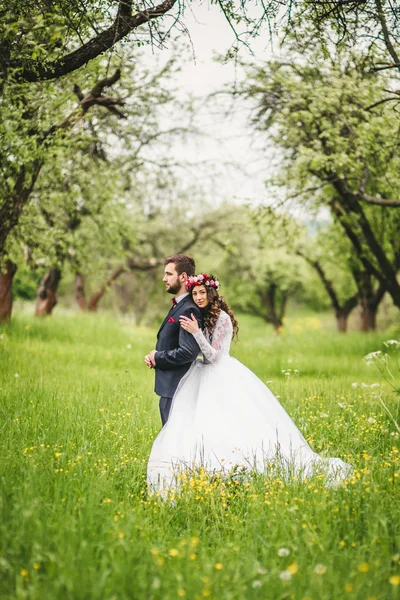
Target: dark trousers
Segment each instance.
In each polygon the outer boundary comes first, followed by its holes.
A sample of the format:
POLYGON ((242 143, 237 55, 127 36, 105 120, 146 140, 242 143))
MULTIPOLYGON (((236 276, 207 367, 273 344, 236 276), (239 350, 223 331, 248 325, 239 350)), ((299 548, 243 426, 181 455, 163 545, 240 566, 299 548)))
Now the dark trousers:
POLYGON ((171 406, 172 402, 172 398, 162 397, 160 399, 159 405, 162 424, 164 426, 168 419, 171 406))

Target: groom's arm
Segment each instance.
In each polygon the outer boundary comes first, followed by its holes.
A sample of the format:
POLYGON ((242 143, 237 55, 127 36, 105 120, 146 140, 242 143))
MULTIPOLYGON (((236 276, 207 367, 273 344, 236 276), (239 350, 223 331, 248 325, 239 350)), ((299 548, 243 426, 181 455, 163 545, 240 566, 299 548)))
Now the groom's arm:
MULTIPOLYGON (((155 368, 162 370, 167 370, 179 367, 184 364, 193 362, 199 354, 199 347, 193 335, 187 332, 181 327, 179 334, 179 343, 178 347, 172 350, 162 351, 156 351, 154 356, 155 364, 155 368)), ((201 313, 197 307, 192 307, 181 313, 185 316, 189 317, 193 314, 201 327, 202 322, 201 313)))

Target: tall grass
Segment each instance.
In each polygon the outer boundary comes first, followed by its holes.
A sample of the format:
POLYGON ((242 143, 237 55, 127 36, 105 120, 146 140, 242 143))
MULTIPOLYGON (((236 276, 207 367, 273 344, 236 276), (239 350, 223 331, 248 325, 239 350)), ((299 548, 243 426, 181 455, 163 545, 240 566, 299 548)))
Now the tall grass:
MULTIPOLYGON (((240 341, 233 346, 233 354, 254 371, 278 395, 316 451, 339 457, 355 465, 355 476, 339 489, 327 488, 318 477, 302 484, 257 476, 246 482, 199 479, 171 503, 147 497, 145 478, 147 457, 160 425, 152 372, 146 369, 142 356, 154 346, 155 332, 103 317, 83 315, 37 320, 17 315, 11 326, 0 329, 0 429, 0 599, 163 599, 268 599, 273 600, 392 599, 400 596, 399 495, 400 452, 399 435, 375 396, 380 377, 361 360, 366 353, 382 348, 387 337, 384 333, 343 335, 320 331, 317 320, 305 317, 279 339, 256 319, 241 319, 240 341)), ((398 401, 388 388, 382 387, 382 397, 395 414, 398 401)))

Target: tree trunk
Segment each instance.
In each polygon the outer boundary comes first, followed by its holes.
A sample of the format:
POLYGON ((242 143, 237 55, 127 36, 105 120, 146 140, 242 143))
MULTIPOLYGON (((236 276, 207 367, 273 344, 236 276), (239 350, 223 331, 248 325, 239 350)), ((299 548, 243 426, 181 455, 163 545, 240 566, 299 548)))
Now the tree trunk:
POLYGON ((336 181, 334 185, 340 196, 340 206, 336 201, 331 203, 332 210, 354 247, 357 255, 359 259, 368 273, 373 276, 384 285, 386 290, 391 296, 395 305, 400 309, 400 284, 397 280, 396 266, 391 263, 386 253, 384 248, 379 242, 375 235, 370 223, 355 195, 344 190, 343 186, 343 182, 336 181), (356 221, 362 232, 363 239, 380 267, 377 269, 367 257, 357 232, 352 226, 348 217, 352 215, 355 217, 356 221))
POLYGON ((361 323, 360 330, 365 332, 372 331, 376 331, 376 321, 377 309, 371 311, 368 306, 366 307, 362 307, 361 319, 361 323))
POLYGON ((283 322, 281 319, 277 318, 272 321, 270 320, 267 321, 271 323, 272 323, 276 333, 279 334, 282 332, 283 326, 283 322))
POLYGON ((379 306, 372 302, 370 297, 362 297, 360 305, 361 310, 360 321, 360 330, 364 332, 372 331, 376 330, 376 318, 378 307, 379 306))
POLYGON ((61 270, 58 268, 51 268, 42 279, 38 292, 36 304, 35 315, 40 317, 48 315, 51 315, 52 311, 58 300, 58 296, 57 291, 59 283, 61 279, 61 270))
POLYGON ((98 303, 104 295, 110 286, 120 275, 126 271, 126 266, 120 265, 114 270, 110 276, 106 281, 99 291, 93 293, 89 300, 88 306, 88 310, 92 312, 96 312, 98 308, 98 303))
POLYGON ((81 311, 86 311, 87 305, 84 286, 85 282, 84 277, 81 273, 77 272, 75 278, 75 298, 79 307, 81 311))
POLYGON ((12 288, 13 278, 17 270, 17 265, 10 260, 7 259, 3 268, 0 272, 0 322, 9 322, 11 318, 13 298, 12 297, 12 288))
POLYGON ((264 311, 263 317, 267 322, 272 324, 275 330, 278 335, 283 330, 283 319, 288 299, 288 291, 282 291, 279 299, 279 289, 276 283, 271 283, 263 292, 258 294, 260 298, 264 311))
POLYGON ((338 312, 340 313, 336 313, 336 316, 337 330, 342 333, 346 333, 347 332, 348 318, 348 314, 344 314, 343 312, 338 312))
POLYGON ((347 331, 347 325, 348 317, 352 310, 357 306, 358 300, 358 294, 354 294, 342 303, 340 303, 339 298, 334 288, 332 281, 328 279, 319 261, 311 259, 298 250, 297 254, 305 259, 316 271, 323 285, 331 300, 331 304, 335 312, 337 328, 339 332, 346 333, 347 331))
POLYGON ((360 325, 360 330, 366 332, 376 330, 376 318, 378 309, 386 290, 386 285, 381 281, 375 291, 372 278, 365 270, 361 272, 354 272, 353 275, 358 286, 361 310, 360 325))
POLYGON ((42 166, 43 161, 35 160, 26 166, 21 167, 19 174, 14 185, 13 191, 4 201, 0 209, 0 254, 3 253, 8 235, 18 223, 21 214, 24 207, 27 202, 36 182, 42 166))
POLYGON ((88 310, 91 312, 97 312, 98 308, 98 303, 103 296, 105 292, 105 289, 101 288, 101 290, 92 294, 89 300, 88 305, 88 310))

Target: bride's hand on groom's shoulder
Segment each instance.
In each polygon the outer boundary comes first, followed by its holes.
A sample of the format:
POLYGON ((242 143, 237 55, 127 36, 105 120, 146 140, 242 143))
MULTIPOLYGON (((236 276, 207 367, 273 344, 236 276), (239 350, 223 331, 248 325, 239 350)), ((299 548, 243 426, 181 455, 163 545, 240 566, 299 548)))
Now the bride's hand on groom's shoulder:
POLYGON ((198 322, 192 312, 191 314, 191 318, 189 318, 183 315, 179 318, 179 321, 182 328, 186 331, 193 334, 194 333, 198 332, 200 329, 198 323, 198 322))
POLYGON ((155 366, 155 351, 153 350, 152 352, 144 357, 144 360, 146 364, 149 368, 154 368, 155 366))

